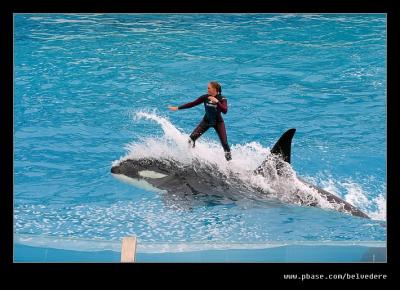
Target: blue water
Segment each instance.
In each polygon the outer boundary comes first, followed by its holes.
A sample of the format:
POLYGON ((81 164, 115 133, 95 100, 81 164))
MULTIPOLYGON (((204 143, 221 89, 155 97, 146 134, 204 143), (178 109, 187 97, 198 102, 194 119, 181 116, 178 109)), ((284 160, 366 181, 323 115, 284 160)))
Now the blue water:
MULTIPOLYGON (((207 262, 231 263, 234 262, 249 262, 253 263, 258 262, 303 262, 319 263, 328 261, 332 263, 355 262, 386 262, 386 247, 362 246, 345 247, 342 245, 330 246, 317 244, 315 245, 299 245, 295 246, 291 245, 287 246, 286 245, 269 248, 253 249, 233 249, 228 251, 224 250, 205 250, 169 252, 140 252, 136 254, 135 261, 139 263, 154 262, 158 263, 166 262, 173 263, 188 262, 192 263, 207 262)), ((120 262, 121 256, 120 252, 107 249, 93 251, 75 250, 68 250, 56 248, 41 248, 17 244, 15 245, 15 260, 19 262, 98 262, 102 263, 113 262, 120 262)))
MULTIPOLYGON (((256 243, 287 241, 386 241, 386 17, 380 14, 321 14, 15 14, 14 19, 14 234, 38 237, 62 237, 117 241, 128 235, 137 235, 139 243, 162 242, 256 243), (324 208, 305 207, 283 203, 263 205, 246 198, 233 203, 203 204, 188 207, 168 201, 161 194, 137 188, 114 178, 110 173, 111 164, 124 156, 159 155, 161 147, 172 155, 179 153, 165 140, 189 135, 201 119, 204 109, 202 105, 185 111, 171 112, 165 107, 186 103, 205 93, 210 80, 219 80, 228 99, 229 111, 224 115, 235 168, 256 168, 264 158, 264 154, 287 128, 297 128, 292 147, 292 167, 298 175, 336 194, 370 215, 372 220, 355 217, 324 208), (137 118, 138 112, 148 114, 152 119, 137 118)), ((223 155, 216 133, 210 130, 200 139, 209 154, 223 155)))

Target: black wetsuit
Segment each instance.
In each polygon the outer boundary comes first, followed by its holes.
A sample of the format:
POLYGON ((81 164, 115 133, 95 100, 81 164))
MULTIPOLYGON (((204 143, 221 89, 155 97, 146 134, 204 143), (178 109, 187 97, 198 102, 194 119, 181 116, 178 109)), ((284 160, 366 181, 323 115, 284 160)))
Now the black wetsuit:
POLYGON ((218 100, 218 103, 214 104, 208 99, 209 95, 206 94, 201 96, 197 99, 192 102, 179 106, 178 109, 185 109, 193 107, 203 103, 205 108, 205 114, 202 120, 199 124, 193 131, 190 136, 193 142, 194 142, 204 133, 211 127, 215 129, 218 135, 225 152, 230 152, 230 148, 228 144, 226 130, 223 118, 222 117, 221 112, 225 114, 227 113, 227 101, 225 97, 219 94, 215 96, 218 100))

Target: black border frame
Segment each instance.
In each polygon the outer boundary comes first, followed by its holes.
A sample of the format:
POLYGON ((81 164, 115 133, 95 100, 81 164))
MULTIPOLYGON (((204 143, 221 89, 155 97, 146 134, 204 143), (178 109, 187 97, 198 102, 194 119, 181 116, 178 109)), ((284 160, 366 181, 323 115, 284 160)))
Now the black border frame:
MULTIPOLYGON (((0 252, 1 270, 23 277, 27 274, 51 277, 56 273, 63 277, 62 283, 66 285, 74 285, 73 279, 68 278, 78 274, 83 278, 88 277, 94 282, 101 284, 108 280, 109 275, 128 275, 129 280, 124 280, 129 284, 137 278, 147 274, 157 279, 150 280, 150 285, 156 280, 165 281, 169 280, 179 285, 185 276, 196 278, 187 287, 204 285, 215 286, 221 282, 224 288, 230 283, 244 282, 247 288, 258 280, 266 288, 273 280, 289 282, 283 279, 283 274, 327 274, 331 273, 388 274, 386 281, 395 280, 396 268, 400 268, 399 261, 400 242, 397 236, 398 224, 399 201, 398 182, 400 171, 398 150, 400 146, 396 135, 399 123, 396 100, 399 96, 399 59, 398 55, 400 51, 398 41, 399 14, 389 0, 374 1, 340 0, 331 2, 311 0, 295 1, 288 3, 275 0, 262 4, 258 1, 248 1, 241 7, 231 3, 218 3, 206 0, 199 2, 184 2, 137 3, 118 0, 110 1, 90 1, 64 0, 48 2, 42 1, 21 1, 14 3, 2 10, 0 27, 3 40, 0 51, 1 87, 0 123, 2 135, 0 160, 3 168, 1 181, 2 189, 1 231, 0 252), (246 13, 387 13, 387 19, 387 218, 387 263, 333 263, 311 263, 249 264, 245 263, 227 264, 94 264, 13 263, 13 256, 13 13, 72 13, 74 12, 119 13, 227 13, 235 12, 246 13), (65 270, 69 272, 67 277, 64 276, 65 270), (222 269, 227 275, 220 274, 222 269), (104 271, 104 276, 98 273, 104 271)), ((377 283, 381 285, 386 280, 357 280, 357 282, 377 283)), ((18 279, 15 283, 32 283, 32 280, 18 279)), ((307 284, 312 280, 302 281, 297 280, 290 283, 307 284)), ((328 284, 339 282, 336 280, 328 280, 328 284)), ((351 280, 344 280, 345 284, 351 280)))

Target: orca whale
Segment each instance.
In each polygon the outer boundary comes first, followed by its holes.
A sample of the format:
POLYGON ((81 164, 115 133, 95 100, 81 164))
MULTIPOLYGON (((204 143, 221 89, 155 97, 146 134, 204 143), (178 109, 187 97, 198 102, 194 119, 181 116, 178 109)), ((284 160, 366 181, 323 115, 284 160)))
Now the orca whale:
MULTIPOLYGON (((137 159, 128 159, 120 162, 111 168, 111 173, 116 177, 124 176, 129 178, 130 182, 136 186, 144 188, 148 190, 162 192, 168 195, 172 194, 196 198, 200 196, 211 196, 236 200, 246 197, 251 196, 257 199, 268 198, 271 193, 260 187, 245 182, 233 172, 224 173, 218 170, 215 165, 203 163, 196 159, 190 164, 184 164, 176 160, 167 159, 145 158, 139 158, 137 159)), ((254 170, 249 174, 265 177, 272 180, 277 176, 282 180, 288 179, 289 183, 292 177, 287 169, 290 165, 291 157, 291 145, 296 129, 293 128, 286 131, 279 139, 272 148, 266 159, 254 170)), ((310 190, 321 199, 333 206, 335 210, 356 216, 366 218, 370 218, 369 216, 354 206, 333 194, 296 176, 296 180, 303 185, 302 189, 310 190)), ((314 198, 305 198, 301 188, 299 188, 293 194, 291 202, 302 205, 320 207, 318 200, 314 198)))

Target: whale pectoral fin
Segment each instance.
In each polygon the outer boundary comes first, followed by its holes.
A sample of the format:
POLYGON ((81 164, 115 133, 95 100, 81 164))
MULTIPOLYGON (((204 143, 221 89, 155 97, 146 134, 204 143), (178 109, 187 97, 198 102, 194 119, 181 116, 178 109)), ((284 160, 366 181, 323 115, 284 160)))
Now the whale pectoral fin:
POLYGON ((153 181, 158 183, 159 187, 165 188, 169 193, 178 195, 182 196, 195 195, 200 193, 197 191, 191 186, 190 185, 185 178, 176 174, 172 174, 163 178, 153 181))
POLYGON ((201 194, 200 192, 193 188, 190 184, 186 182, 185 185, 189 188, 193 195, 197 195, 201 194))

